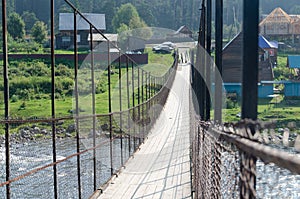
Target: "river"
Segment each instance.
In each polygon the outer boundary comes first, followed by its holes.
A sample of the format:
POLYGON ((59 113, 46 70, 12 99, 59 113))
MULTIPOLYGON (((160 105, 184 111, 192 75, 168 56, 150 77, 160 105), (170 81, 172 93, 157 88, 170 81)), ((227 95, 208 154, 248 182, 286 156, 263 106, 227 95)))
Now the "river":
MULTIPOLYGON (((33 169, 52 163, 52 144, 51 140, 39 140, 41 141, 18 144, 14 144, 11 148, 11 165, 11 178, 13 178, 23 174, 33 169)), ((11 198, 23 199, 44 198, 54 198, 53 191, 53 166, 36 173, 11 184, 11 198)), ((69 198, 78 198, 77 157, 74 157, 62 163, 58 164, 57 168, 58 190, 58 198, 68 199, 69 198)), ((93 156, 92 151, 80 155, 81 169, 82 198, 88 198, 93 192, 93 156)), ((106 182, 110 177, 110 160, 109 156, 110 148, 109 143, 103 145, 96 151, 97 185, 98 186, 106 182)), ((71 138, 67 139, 57 140, 57 160, 64 158, 75 153, 76 153, 76 140, 71 138)), ((113 166, 115 170, 120 167, 121 163, 120 154, 120 139, 118 139, 113 142, 113 166)), ((0 182, 5 181, 5 149, 0 146, 0 171, 4 171, 0 173, 0 182)), ((92 143, 90 139, 83 139, 80 146, 81 151, 86 149, 92 147, 92 143)), ((128 158, 128 143, 127 139, 123 139, 124 146, 123 149, 124 160, 128 158)), ((6 192, 5 187, 0 187, 0 196, 5 196, 6 192)), ((107 138, 101 138, 98 143, 107 141, 107 138)))
MULTIPOLYGON (((262 161, 257 161, 257 198, 284 198, 295 199, 300 198, 300 175, 295 175, 284 169, 279 168, 273 164, 265 165, 262 161)), ((12 178, 22 174, 29 170, 31 170, 52 162, 52 145, 51 140, 42 140, 37 142, 32 142, 20 144, 16 144, 11 147, 11 174, 12 178)), ((11 198, 22 199, 54 198, 53 191, 53 168, 50 167, 11 184, 11 198)), ((57 166, 58 184, 58 198, 68 199, 78 198, 77 169, 77 158, 73 157, 57 166)), ((238 176, 233 168, 239 168, 239 163, 232 157, 228 156, 222 161, 223 169, 227 167, 224 174, 230 179, 223 178, 222 182, 223 188, 223 198, 239 198, 238 191, 238 176), (232 176, 227 174, 232 172, 232 176)), ((93 154, 88 152, 80 156, 81 166, 82 198, 88 198, 93 192, 93 154)), ((110 169, 109 144, 104 144, 100 149, 96 151, 97 163, 97 185, 101 185, 110 178, 110 169)), ((76 153, 76 143, 75 139, 65 139, 57 140, 57 159, 61 159, 72 154, 76 153)), ((120 139, 116 139, 113 144, 113 154, 114 158, 113 163, 115 169, 121 165, 120 156, 120 139)), ((0 170, 5 171, 5 151, 3 147, 0 147, 0 170)), ((81 150, 92 147, 91 140, 85 139, 81 141, 81 150)), ((128 143, 127 139, 123 139, 124 147, 124 160, 128 158, 128 143)), ((5 196, 5 187, 0 187, 0 196, 5 196)), ((5 173, 1 172, 0 177, 2 183, 5 179, 5 173)), ((101 142, 106 141, 107 138, 102 138, 101 142)))

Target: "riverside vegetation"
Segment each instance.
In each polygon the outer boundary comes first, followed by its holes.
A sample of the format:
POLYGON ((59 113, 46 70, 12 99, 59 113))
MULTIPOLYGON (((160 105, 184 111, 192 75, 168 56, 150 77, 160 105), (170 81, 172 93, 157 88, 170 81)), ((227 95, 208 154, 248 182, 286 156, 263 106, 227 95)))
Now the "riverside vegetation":
MULTIPOLYGON (((20 60, 10 60, 9 62, 10 118, 17 119, 27 120, 34 119, 51 118, 51 69, 49 60, 37 60, 24 59, 20 60)), ((72 61, 57 60, 55 68, 55 75, 56 79, 55 84, 56 89, 55 92, 56 116, 60 117, 73 116, 74 100, 73 94, 74 88, 74 65, 72 61)), ((51 138, 51 123, 43 122, 35 124, 12 124, 11 129, 12 139, 21 140, 44 138, 51 138)), ((96 95, 96 114, 104 114, 108 113, 108 83, 107 79, 108 73, 105 64, 101 63, 96 63, 95 71, 96 95)), ((157 76, 163 75, 173 63, 173 58, 171 54, 155 54, 149 49, 145 49, 149 57, 149 64, 138 66, 151 73, 157 76)), ((84 62, 79 64, 78 81, 79 101, 91 100, 91 75, 90 64, 84 62)), ((74 119, 69 120, 62 120, 57 123, 57 133, 58 137, 73 137, 75 130, 74 119)), ((118 65, 112 64, 111 83, 112 91, 112 95, 118 98, 118 94, 119 90, 117 85, 119 77, 118 72, 118 65)), ((4 118, 3 81, 1 78, 0 83, 0 102, 2 119, 4 118)), ((88 114, 90 110, 86 110, 85 104, 80 103, 79 110, 88 114)), ((4 128, 1 128, 0 135, 0 144, 4 139, 4 128)), ((127 71, 123 64, 120 72, 124 75, 127 71)), ((126 83, 123 83, 122 95, 126 93, 126 83)), ((125 96, 124 98, 124 105, 123 110, 126 110, 125 96)), ((102 126, 105 130, 106 125, 104 120, 102 126)), ((118 111, 119 106, 113 108, 118 111)), ((158 88, 150 88, 156 91, 158 88)), ((131 68, 128 73, 131 74, 131 68)))

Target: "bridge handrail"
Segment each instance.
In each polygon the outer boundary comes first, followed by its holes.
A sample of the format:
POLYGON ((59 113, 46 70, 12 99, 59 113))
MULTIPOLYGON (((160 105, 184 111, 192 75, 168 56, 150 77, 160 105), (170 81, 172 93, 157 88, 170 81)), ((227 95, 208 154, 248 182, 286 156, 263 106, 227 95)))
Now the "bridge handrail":
MULTIPOLYGON (((284 168, 296 174, 300 174, 300 156, 297 154, 293 154, 267 145, 255 139, 247 138, 237 134, 233 131, 229 132, 224 130, 223 131, 215 127, 213 127, 206 132, 214 136, 221 140, 225 140, 228 142, 233 144, 238 147, 239 150, 250 154, 260 159, 266 163, 273 163, 282 168, 284 168)), ((246 124, 245 127, 246 129, 246 124)))
POLYGON ((201 196, 210 198, 227 197, 240 196, 247 199, 245 193, 249 193, 254 197, 258 195, 256 188, 257 183, 255 179, 262 180, 261 178, 257 178, 256 166, 256 160, 260 160, 265 166, 271 163, 296 175, 300 175, 300 158, 299 153, 286 151, 286 149, 281 149, 275 146, 268 145, 262 141, 262 130, 267 130, 260 128, 265 125, 260 122, 244 121, 226 126, 217 125, 211 122, 200 121, 196 130, 192 137, 192 142, 193 182, 193 186, 196 196, 201 196), (233 183, 225 180, 233 180, 239 178, 234 186, 225 185, 233 183), (255 132, 254 135, 248 133, 255 132), (222 184, 222 179, 226 182, 222 184), (208 191, 212 189, 214 193, 208 191), (225 192, 220 190, 228 190, 225 192))
MULTIPOLYGON (((53 179, 53 192, 54 198, 58 198, 58 190, 60 186, 58 176, 58 165, 72 158, 77 157, 76 167, 77 171, 76 185, 78 190, 78 197, 82 198, 83 189, 81 178, 88 176, 82 175, 81 165, 85 164, 81 159, 81 155, 92 151, 93 158, 88 160, 90 164, 92 172, 88 174, 89 178, 93 180, 93 186, 90 187, 90 194, 97 190, 100 185, 100 178, 98 169, 102 166, 102 160, 96 158, 96 149, 109 144, 108 156, 109 160, 110 177, 117 173, 124 164, 126 152, 129 157, 136 151, 146 136, 158 117, 160 113, 159 111, 151 112, 151 117, 148 113, 151 107, 156 104, 163 105, 166 101, 169 90, 174 79, 179 58, 175 56, 174 62, 171 68, 161 77, 152 76, 150 72, 138 67, 147 77, 146 87, 146 92, 150 92, 146 96, 146 101, 142 96, 137 106, 134 105, 131 107, 128 93, 128 109, 112 112, 110 104, 109 113, 105 114, 79 115, 77 79, 78 65, 78 54, 77 49, 76 34, 74 34, 74 62, 75 92, 76 106, 75 110, 76 114, 72 116, 58 117, 55 112, 55 74, 54 25, 54 1, 51 2, 51 81, 51 106, 52 118, 14 119, 9 116, 9 95, 5 101, 5 119, 0 119, 0 124, 5 125, 5 135, 4 139, 5 143, 4 147, 6 151, 4 156, 5 162, 5 173, 3 174, 5 182, 0 182, 0 192, 8 198, 11 198, 11 187, 24 186, 21 182, 20 185, 12 183, 24 179, 30 181, 33 175, 48 168, 53 167, 53 171, 49 174, 53 179), (23 124, 27 123, 34 124, 44 122, 52 126, 51 139, 52 137, 52 158, 51 162, 43 163, 36 167, 30 167, 30 162, 28 167, 21 171, 10 171, 11 164, 10 157, 14 150, 19 150, 11 147, 17 143, 9 141, 12 136, 10 126, 23 124), (57 159, 57 152, 64 153, 61 149, 57 149, 56 145, 57 133, 57 125, 60 120, 73 120, 76 120, 75 130, 76 136, 76 152, 68 153, 64 159, 57 159), (80 120, 93 119, 93 130, 92 134, 93 146, 87 149, 82 149, 78 127, 80 120), (108 140, 100 140, 101 143, 96 143, 96 130, 96 118, 105 118, 108 122, 108 126, 109 136, 108 140), (113 141, 120 138, 120 149, 121 153, 120 157, 120 166, 115 164, 113 157, 113 141), (120 130, 120 137, 115 136, 113 133, 113 124, 116 120, 120 120, 120 127, 116 130, 120 130), (130 126, 131 118, 138 126, 130 126), (152 81, 152 78, 159 78, 161 85, 158 85, 156 79, 152 81), (126 139, 128 146, 124 147, 123 137, 126 139), (122 130, 122 122, 126 123, 122 130), (113 120, 114 115, 117 115, 117 119, 113 120), (156 88, 159 92, 153 92, 156 88), (124 129, 129 131, 124 133, 124 129), (30 176, 31 178, 25 178, 30 176)), ((93 33, 93 29, 104 37, 107 42, 108 50, 110 46, 117 47, 99 30, 76 8, 67 0, 64 1, 73 9, 75 19, 77 14, 90 25, 90 33, 93 33)), ((125 53, 124 55, 119 48, 119 55, 123 54, 126 58, 127 71, 130 63, 132 68, 132 85, 134 85, 134 70, 137 63, 129 56, 125 53)), ((111 103, 111 86, 110 75, 111 63, 108 63, 108 72, 109 103, 111 103)), ((6 91, 9 86, 9 79, 4 79, 6 86, 6 91)), ((77 33, 76 20, 74 20, 74 33, 77 33)), ((121 64, 119 58, 119 70, 121 70, 121 64)), ((127 78, 127 90, 129 93, 128 80, 127 78)), ((110 55, 108 51, 108 61, 110 61, 110 55)), ((72 193, 74 190, 74 183, 72 185, 72 193)), ((2 46, 7 47, 5 41, 2 46)), ((93 71, 93 64, 91 64, 91 71, 93 71)), ((37 153, 45 155, 43 151, 37 153)), ((94 47, 91 41, 90 48, 94 47)), ((98 137, 102 138, 105 132, 98 137)), ((5 56, 7 59, 7 52, 5 51, 5 56)), ((8 64, 4 64, 4 70, 8 64)), ((92 92, 94 98, 96 92, 92 92)), ((32 186, 33 191, 36 186, 32 186)), ((88 128, 83 129, 85 132, 88 128)), ((7 15, 4 15, 5 20, 7 15)), ((93 49, 90 53, 93 54, 93 49)), ((138 85, 141 87, 145 85, 138 85)), ((27 182, 24 184, 31 184, 27 182)))

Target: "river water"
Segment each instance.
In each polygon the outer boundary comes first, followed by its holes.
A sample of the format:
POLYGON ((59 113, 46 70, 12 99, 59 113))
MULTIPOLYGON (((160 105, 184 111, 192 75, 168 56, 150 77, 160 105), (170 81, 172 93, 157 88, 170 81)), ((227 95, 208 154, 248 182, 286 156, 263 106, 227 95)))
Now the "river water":
MULTIPOLYGON (((284 169, 279 168, 275 165, 271 164, 265 165, 262 161, 257 161, 257 198, 281 198, 296 199, 300 198, 300 175, 295 175, 284 169)), ((38 142, 32 142, 21 144, 16 144, 11 147, 11 174, 12 178, 31 170, 52 162, 52 144, 50 140, 43 140, 38 142)), ((23 199, 54 198, 53 191, 53 168, 50 167, 11 184, 11 194, 12 198, 23 199)), ((73 157, 57 166, 58 184, 58 197, 64 199, 78 198, 77 167, 77 158, 73 157)), ((82 198, 88 198, 93 192, 93 154, 88 152, 80 156, 81 166, 82 198)), ((97 186, 106 182, 110 177, 110 171, 109 144, 105 144, 96 151, 97 167, 97 186)), ((70 138, 57 141, 57 159, 61 159, 72 154, 76 153, 76 141, 70 138)), ((225 187, 230 187, 233 192, 227 193, 228 189, 223 192, 223 198, 239 198, 238 191, 238 176, 233 174, 227 182, 223 181, 226 185, 225 187)), ((115 140, 113 144, 113 165, 114 169, 120 167, 121 163, 121 159, 120 140, 115 140)), ((0 147, 0 172, 0 182, 5 181, 5 151, 3 147, 0 147)), ((233 163, 228 156, 222 164, 228 164, 228 168, 238 168, 239 163, 236 161, 233 163)), ((128 158, 128 143, 127 139, 123 139, 123 150, 124 160, 128 158)), ((92 147, 91 140, 85 139, 81 141, 81 150, 92 147)), ((5 198, 5 187, 0 187, 0 198, 5 198)), ((107 140, 107 138, 102 138, 97 144, 107 140)), ((233 170, 225 172, 237 173, 233 170)))
MULTIPOLYGON (((52 144, 51 140, 42 140, 37 142, 32 142, 20 144, 14 144, 11 148, 11 154, 10 158, 11 166, 11 178, 13 178, 23 174, 33 169, 52 163, 52 144)), ((11 198, 23 199, 44 198, 54 198, 53 183, 53 166, 36 173, 11 184, 11 198)), ((58 197, 63 199, 74 198, 78 198, 77 156, 57 165, 58 193, 58 197)), ((82 154, 80 157, 81 167, 80 177, 81 175, 82 198, 88 198, 93 192, 93 151, 82 154)), ((109 143, 105 144, 102 144, 100 148, 96 150, 97 187, 107 181, 110 177, 110 148, 109 143)), ((64 158, 75 153, 76 153, 76 139, 67 139, 57 140, 57 160, 64 158)), ((113 163, 114 171, 121 166, 121 160, 120 139, 118 139, 113 142, 113 163)), ((0 146, 0 182, 5 182, 5 149, 0 146)), ((92 146, 92 140, 88 139, 81 140, 80 151, 93 147, 92 146)), ((125 161, 128 157, 128 143, 127 139, 123 139, 123 160, 125 161)), ((5 187, 0 187, 0 198, 5 198, 6 192, 5 187)), ((107 141, 107 138, 100 138, 96 144, 99 144, 107 141)))

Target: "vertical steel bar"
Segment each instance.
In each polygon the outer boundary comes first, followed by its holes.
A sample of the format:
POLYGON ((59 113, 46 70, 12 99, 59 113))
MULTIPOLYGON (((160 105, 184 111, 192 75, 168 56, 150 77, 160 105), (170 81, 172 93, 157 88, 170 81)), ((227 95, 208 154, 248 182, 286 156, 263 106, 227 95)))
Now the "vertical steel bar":
MULTIPOLYGON (((148 76, 148 87, 149 85, 148 92, 149 92, 148 95, 148 105, 147 109, 148 109, 149 118, 151 119, 151 115, 150 115, 151 113, 149 112, 151 107, 151 104, 153 99, 151 99, 151 74, 149 71, 148 76)), ((149 128, 153 127, 152 126, 152 121, 150 120, 151 127, 150 125, 149 128)))
MULTIPOLYGON (((259 0, 244 0, 243 11, 243 51, 242 94, 242 119, 247 119, 257 120, 258 91, 258 38, 259 6, 259 0)), ((256 198, 256 157, 252 156, 252 155, 241 152, 240 155, 240 169, 241 173, 240 178, 240 196, 242 199, 245 195, 248 198, 256 198), (247 181, 241 179, 243 179, 250 179, 247 181), (252 191, 250 187, 255 188, 252 191)), ((255 128, 250 128, 253 135, 255 132, 255 128)))
POLYGON ((194 88, 195 74, 195 69, 194 54, 194 49, 191 49, 191 70, 192 68, 191 73, 191 82, 193 90, 194 91, 195 91, 194 88))
MULTIPOLYGON (((79 127, 79 102, 78 83, 78 53, 77 34, 77 12, 78 11, 74 10, 74 31, 73 35, 74 39, 74 76, 75 86, 74 90, 75 100, 75 111, 76 121, 75 119, 76 125, 76 149, 78 154, 80 152, 79 127)), ((81 198, 81 181, 80 162, 80 156, 77 156, 77 170, 78 186, 79 198, 81 198)))
POLYGON ((118 62, 119 74, 119 102, 120 110, 119 108, 120 112, 120 121, 119 119, 120 125, 120 131, 121 137, 120 141, 121 153, 121 165, 125 164, 124 163, 123 156, 123 129, 122 112, 122 76, 121 59, 121 50, 119 50, 118 62))
POLYGON ((148 99, 148 80, 147 73, 145 70, 145 96, 146 102, 148 99))
POLYGON ((215 18, 216 24, 216 30, 215 34, 216 42, 216 51, 215 56, 216 56, 215 60, 217 68, 216 67, 215 74, 215 95, 214 118, 215 122, 220 123, 222 122, 222 78, 221 80, 222 74, 222 68, 223 62, 222 64, 222 59, 223 29, 223 0, 216 0, 216 20, 215 18))
POLYGON ((258 87, 257 89, 258 77, 258 16, 259 16, 258 12, 259 0, 254 0, 250 1, 246 0, 244 2, 244 10, 243 33, 243 68, 242 97, 242 119, 247 118, 255 120, 257 119, 258 87))
POLYGON ((151 97, 151 91, 152 87, 151 82, 152 84, 151 79, 151 75, 149 71, 148 75, 149 83, 149 88, 148 93, 149 91, 148 96, 150 100, 151 97))
POLYGON ((136 122, 135 119, 136 119, 135 116, 136 118, 135 111, 135 89, 134 85, 135 87, 134 80, 135 82, 134 69, 134 65, 133 61, 131 61, 132 77, 132 104, 133 109, 132 110, 133 112, 132 113, 133 129, 133 136, 134 150, 136 150, 136 131, 134 123, 136 122))
POLYGON ((145 120, 144 107, 144 72, 142 69, 141 80, 141 93, 142 105, 143 103, 142 108, 142 124, 141 122, 143 134, 142 137, 143 135, 143 139, 142 139, 144 143, 145 133, 145 127, 144 129, 145 125, 144 120, 145 120))
MULTIPOLYGON (((130 92, 129 88, 130 90, 129 81, 129 60, 127 56, 126 57, 126 74, 127 80, 126 78, 127 86, 127 108, 130 109, 130 92)), ((127 118, 128 124, 128 145, 129 155, 130 157, 131 149, 131 133, 130 116, 130 112, 128 109, 128 116, 127 114, 128 120, 127 118)))
MULTIPOLYGON (((54 40, 55 34, 54 30, 55 24, 54 17, 55 15, 54 0, 51 0, 51 105, 52 117, 54 120, 56 116, 55 109, 55 47, 54 40)), ((56 162, 57 157, 56 152, 56 123, 53 119, 52 124, 52 137, 53 157, 53 162, 56 162)), ((57 199, 58 197, 58 192, 57 171, 57 167, 55 164, 53 167, 53 171, 54 177, 53 175, 54 185, 54 198, 57 199)))
MULTIPOLYGON (((211 101, 209 90, 209 89, 211 85, 211 81, 210 77, 211 73, 211 63, 210 59, 208 60, 206 60, 206 71, 206 92, 205 97, 206 95, 206 99, 205 112, 206 110, 205 116, 205 120, 208 121, 210 120, 211 101)), ((212 23, 212 0, 207 0, 207 13, 206 11, 207 17, 207 25, 206 44, 206 49, 209 56, 211 55, 211 41, 212 23)))
POLYGON ((141 122, 141 115, 140 110, 141 112, 140 103, 141 103, 140 96, 140 67, 136 67, 138 68, 138 134, 139 146, 141 143, 141 128, 140 124, 141 126, 140 120, 141 122))
MULTIPOLYGON (((3 71, 4 91, 4 99, 5 111, 4 115, 6 120, 10 119, 9 118, 9 89, 8 68, 8 56, 7 35, 7 12, 6 8, 7 4, 6 5, 6 0, 2 0, 2 28, 3 34, 2 32, 3 47, 2 45, 3 51, 3 71)), ((6 181, 9 181, 10 177, 10 147, 9 128, 9 124, 5 122, 5 143, 6 171, 6 181)), ((10 197, 10 184, 6 184, 6 195, 7 199, 11 198, 10 197)))
POLYGON ((113 166, 113 149, 112 145, 113 140, 112 129, 112 112, 111 95, 111 71, 110 54, 110 43, 107 39, 107 48, 108 56, 107 54, 108 64, 108 92, 109 116, 109 121, 110 139, 110 163, 111 169, 110 167, 111 172, 111 176, 112 176, 114 171, 113 166))
MULTIPOLYGON (((93 120, 92 124, 93 134, 93 147, 95 148, 96 144, 96 108, 95 87, 94 61, 93 41, 93 28, 90 24, 90 49, 91 61, 91 72, 92 90, 92 110, 93 120)), ((96 162, 96 150, 97 149, 93 149, 93 176, 94 192, 97 188, 97 174, 96 167, 97 169, 96 162)))
MULTIPOLYGON (((205 108, 206 96, 205 74, 205 60, 206 56, 202 53, 199 55, 201 58, 200 62, 203 64, 200 64, 200 75, 201 73, 200 82, 201 80, 200 89, 200 111, 201 119, 204 120, 205 120, 205 112, 206 106, 205 108)), ((206 41, 205 43, 206 35, 206 11, 205 0, 202 1, 201 16, 201 21, 200 40, 200 44, 205 50, 206 46, 206 41)))

